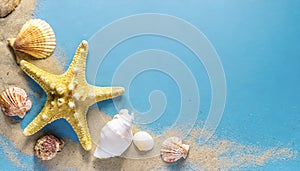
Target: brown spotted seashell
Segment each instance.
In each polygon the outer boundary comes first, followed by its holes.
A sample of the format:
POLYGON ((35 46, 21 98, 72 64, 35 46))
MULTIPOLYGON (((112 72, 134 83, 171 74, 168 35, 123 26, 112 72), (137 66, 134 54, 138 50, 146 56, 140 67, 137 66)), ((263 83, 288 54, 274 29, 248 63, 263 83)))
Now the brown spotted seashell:
POLYGON ((166 162, 175 162, 182 158, 186 159, 189 149, 189 145, 183 144, 181 139, 177 137, 171 137, 167 139, 162 143, 162 144, 160 152, 162 159, 166 162))
POLYGON ((0 0, 0 17, 5 17, 9 14, 17 7, 20 2, 20 0, 0 0))
POLYGON ((42 160, 49 160, 53 159, 56 155, 57 153, 61 151, 64 145, 64 142, 56 137, 52 135, 46 135, 38 139, 34 147, 35 155, 42 160))
POLYGON ((26 53, 36 58, 45 58, 51 55, 53 52, 56 46, 56 42, 55 35, 53 30, 49 24, 43 20, 39 19, 31 19, 24 24, 16 38, 8 39, 10 45, 15 51, 19 51, 25 53, 26 53))
POLYGON ((8 116, 18 116, 22 119, 25 115, 27 111, 31 109, 32 103, 28 98, 26 93, 25 90, 22 89, 17 87, 10 87, 1 93, 0 98, 0 105, 3 112, 8 116))

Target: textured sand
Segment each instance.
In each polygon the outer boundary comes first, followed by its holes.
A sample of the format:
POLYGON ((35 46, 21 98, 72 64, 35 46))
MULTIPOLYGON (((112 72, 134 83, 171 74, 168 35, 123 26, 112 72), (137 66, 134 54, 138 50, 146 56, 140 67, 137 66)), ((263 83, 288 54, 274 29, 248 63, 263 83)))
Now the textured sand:
MULTIPOLYGON (((186 170, 229 170, 257 166, 261 166, 270 161, 287 160, 294 158, 296 156, 296 152, 288 148, 247 146, 228 140, 215 137, 205 144, 200 146, 197 142, 197 138, 207 136, 204 130, 201 130, 201 123, 198 128, 193 129, 189 138, 183 142, 190 145, 190 152, 187 160, 176 164, 178 168, 186 170)), ((152 152, 154 157, 146 159, 126 159, 120 157, 102 160, 97 159, 92 156, 95 149, 95 144, 91 151, 87 152, 82 149, 79 143, 73 142, 65 138, 65 147, 61 153, 59 153, 57 157, 50 161, 38 161, 38 163, 49 169, 62 170, 68 169, 87 170, 167 170, 170 165, 163 162, 158 154, 160 144, 162 140, 156 141, 156 145, 152 152)), ((20 4, 12 14, 5 18, 0 18, 0 85, 0 91, 3 91, 6 87, 13 86, 19 86, 29 92, 34 92, 28 85, 27 77, 21 70, 17 64, 17 60, 11 50, 7 45, 7 38, 14 37, 26 21, 31 18, 36 1, 34 0, 22 0, 20 4)), ((37 138, 44 133, 40 132, 30 137, 24 137, 20 128, 20 122, 5 116, 0 111, 0 133, 12 141, 15 147, 19 149, 21 153, 30 154, 33 158, 33 147, 37 138)), ((91 134, 95 143, 99 142, 99 133, 101 128, 105 123, 109 119, 94 106, 90 110, 88 116, 88 122, 91 130, 91 134)), ((25 56, 26 59, 46 70, 52 73, 59 74, 63 72, 63 66, 59 66, 62 62, 63 57, 55 54, 45 60, 33 60, 25 56)), ((9 148, 5 144, 0 142, 5 152, 8 153, 9 159, 14 162, 16 166, 21 167, 22 163, 16 159, 15 154, 10 154, 9 148)), ((133 146, 124 155, 138 155, 133 146)), ((175 132, 170 132, 165 134, 168 136, 175 135, 175 132)), ((34 166, 26 169, 32 170, 34 166)))

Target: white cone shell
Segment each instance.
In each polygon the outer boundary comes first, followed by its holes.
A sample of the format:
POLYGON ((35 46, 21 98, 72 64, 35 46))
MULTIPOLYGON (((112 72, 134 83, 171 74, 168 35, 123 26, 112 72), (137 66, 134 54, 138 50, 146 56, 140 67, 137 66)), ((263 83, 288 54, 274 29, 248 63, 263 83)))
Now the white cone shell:
POLYGON ((118 114, 113 117, 115 118, 110 121, 102 128, 100 138, 100 142, 99 146, 97 146, 94 156, 101 159, 119 156, 129 147, 132 141, 133 136, 132 131, 132 127, 133 115, 129 115, 127 110, 123 111, 121 109, 120 114, 118 114))
POLYGON ((133 142, 136 147, 141 151, 147 151, 151 150, 154 146, 154 141, 152 137, 149 133, 142 131, 136 133, 135 134, 133 138, 133 142))

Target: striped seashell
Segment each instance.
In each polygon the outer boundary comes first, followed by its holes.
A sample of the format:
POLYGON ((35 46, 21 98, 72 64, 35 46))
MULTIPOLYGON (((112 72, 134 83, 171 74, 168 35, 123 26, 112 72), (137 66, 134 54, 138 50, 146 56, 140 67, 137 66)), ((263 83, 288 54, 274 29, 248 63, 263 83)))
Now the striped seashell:
POLYGON ((100 135, 100 143, 97 147, 94 153, 94 156, 100 159, 115 157, 120 156, 127 150, 130 145, 131 145, 133 136, 132 133, 132 123, 134 119, 134 114, 129 114, 127 109, 121 109, 119 113, 115 115, 113 119, 106 124, 102 129, 100 135))
POLYGON ((3 18, 1 17, 6 17, 8 15, 17 7, 20 2, 20 0, 1 0, 0 3, 0 17, 3 18))
POLYGON ((0 98, 0 104, 1 108, 5 115, 10 116, 18 116, 22 119, 25 115, 27 111, 31 109, 32 103, 28 98, 26 93, 25 90, 22 89, 17 87, 10 87, 1 93, 0 98))
POLYGON ((8 39, 10 46, 16 51, 18 51, 26 53, 36 58, 45 58, 51 55, 53 52, 56 46, 56 42, 55 35, 53 30, 49 24, 43 20, 39 19, 31 19, 25 23, 16 38, 8 39))
POLYGON ((175 162, 182 158, 186 159, 189 149, 189 145, 183 144, 181 139, 177 137, 170 137, 163 142, 161 147, 161 151, 160 151, 162 159, 166 162, 175 162))
POLYGON ((38 139, 34 147, 35 155, 42 160, 50 160, 54 158, 57 154, 57 153, 61 151, 64 145, 64 141, 63 141, 52 135, 46 135, 38 139))

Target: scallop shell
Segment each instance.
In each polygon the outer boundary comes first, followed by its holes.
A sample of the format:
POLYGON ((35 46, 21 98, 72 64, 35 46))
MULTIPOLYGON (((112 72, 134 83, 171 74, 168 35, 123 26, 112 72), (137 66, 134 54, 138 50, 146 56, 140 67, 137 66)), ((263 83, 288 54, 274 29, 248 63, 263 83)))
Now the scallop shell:
POLYGON ((20 2, 20 0, 1 0, 0 3, 0 17, 5 17, 11 13, 18 5, 20 2))
POLYGON ((117 156, 121 156, 123 152, 127 150, 127 149, 130 145, 132 141, 133 136, 132 131, 133 114, 129 115, 128 110, 124 109, 123 109, 121 110, 120 110, 119 114, 115 115, 113 119, 110 121, 102 128, 100 136, 100 142, 95 151, 94 156, 101 159, 106 158, 114 157, 117 156))
POLYGON ((167 139, 162 143, 162 144, 160 152, 161 154, 162 159, 166 162, 175 162, 182 158, 186 159, 189 149, 189 145, 183 144, 181 139, 177 137, 171 137, 167 139))
POLYGON ((150 151, 154 146, 154 141, 152 137, 149 133, 142 131, 135 133, 133 137, 133 142, 135 146, 136 146, 139 151, 150 151))
POLYGON ((22 119, 25 115, 27 111, 31 109, 32 103, 28 98, 26 93, 25 90, 22 89, 17 87, 10 87, 1 93, 0 98, 0 105, 2 109, 3 112, 8 116, 18 116, 22 119))
POLYGON ((52 135, 46 135, 38 139, 34 147, 35 155, 42 160, 49 160, 55 157, 57 153, 61 151, 64 145, 64 142, 56 137, 52 135))
POLYGON ((11 47, 16 51, 18 51, 26 53, 36 58, 45 58, 51 55, 53 52, 56 46, 56 41, 54 32, 49 24, 43 20, 39 19, 31 19, 25 23, 16 38, 10 39, 8 40, 11 47))

